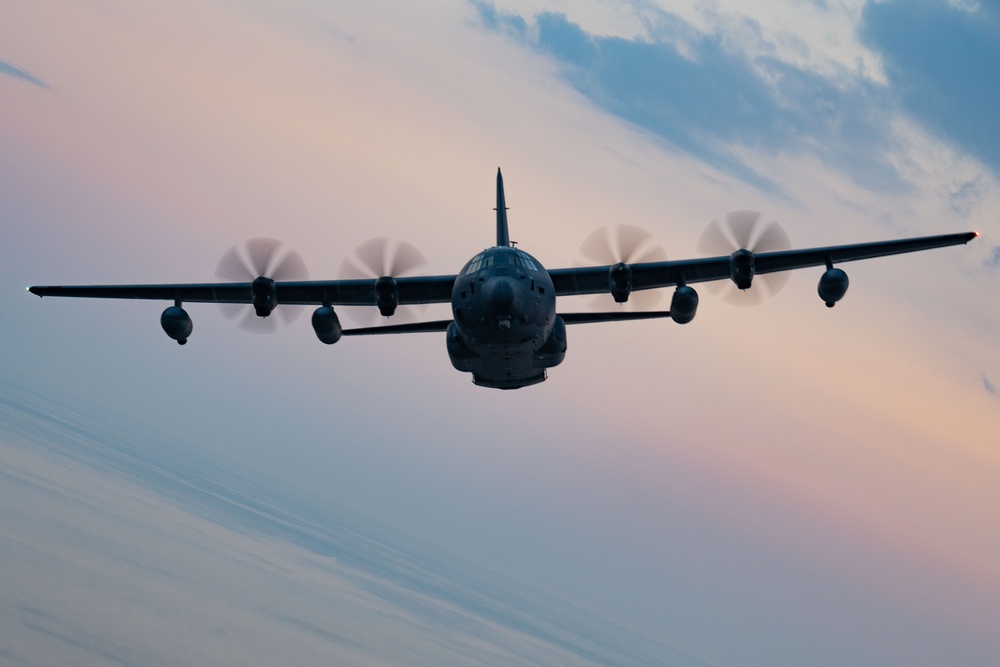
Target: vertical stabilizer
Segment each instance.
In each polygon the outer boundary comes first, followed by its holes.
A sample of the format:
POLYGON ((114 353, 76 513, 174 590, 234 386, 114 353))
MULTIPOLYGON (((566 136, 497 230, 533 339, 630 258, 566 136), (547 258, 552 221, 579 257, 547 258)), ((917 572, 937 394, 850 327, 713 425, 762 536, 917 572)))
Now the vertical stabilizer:
POLYGON ((497 202, 496 206, 497 218, 497 246, 509 246, 510 244, 507 221, 507 208, 505 204, 505 200, 502 175, 498 167, 497 180, 497 202))

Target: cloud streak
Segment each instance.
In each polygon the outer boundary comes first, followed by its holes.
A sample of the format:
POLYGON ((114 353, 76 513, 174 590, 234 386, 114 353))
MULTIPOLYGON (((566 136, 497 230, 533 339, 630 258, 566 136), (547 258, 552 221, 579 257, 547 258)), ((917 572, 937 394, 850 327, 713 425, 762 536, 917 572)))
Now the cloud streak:
POLYGON ((996 177, 983 171, 1000 169, 1000 129, 992 120, 1000 93, 983 63, 1000 61, 1000 48, 993 37, 1000 29, 996 12, 979 6, 949 6, 943 3, 867 3, 844 5, 791 3, 747 14, 744 7, 725 2, 664 9, 654 3, 639 3, 617 10, 618 29, 606 34, 586 3, 565 13, 525 9, 525 3, 473 2, 480 25, 553 60, 562 78, 597 107, 644 130, 717 169, 766 193, 794 197, 802 188, 775 174, 775 160, 815 160, 869 191, 902 196, 950 183, 942 194, 953 212, 972 219, 991 196, 996 177), (926 44, 961 44, 961 48, 924 48, 926 44))
POLYGON ((984 264, 987 269, 994 271, 1000 269, 1000 246, 994 246, 991 252, 984 261, 984 264))
POLYGON ((563 14, 540 11, 530 22, 520 15, 505 13, 486 3, 475 3, 483 27, 514 38, 555 59, 568 83, 601 108, 662 138, 714 166, 768 191, 780 191, 780 186, 747 166, 732 148, 748 148, 770 154, 807 152, 844 169, 869 184, 898 188, 899 176, 884 158, 891 145, 890 117, 877 111, 893 106, 884 87, 864 77, 853 75, 834 76, 776 55, 776 47, 767 41, 761 23, 744 16, 714 31, 702 32, 676 14, 656 9, 649 34, 630 39, 590 34, 563 14))
POLYGON ((870 2, 865 5, 862 29, 865 42, 883 55, 896 100, 905 111, 942 137, 946 137, 964 151, 977 156, 996 170, 1000 170, 1000 126, 995 122, 996 109, 1000 107, 1000 90, 995 81, 995 63, 1000 62, 1000 14, 995 6, 980 3, 949 6, 942 2, 870 2))
POLYGON ((25 71, 14 66, 4 61, 0 61, 0 73, 32 84, 39 87, 48 90, 52 88, 49 84, 25 71))
POLYGON ((25 391, 15 392, 4 386, 0 399, 4 423, 0 435, 5 523, 0 528, 0 552, 6 565, 0 579, 9 598, 0 615, 0 628, 18 628, 4 649, 21 661, 41 656, 36 644, 48 645, 47 662, 54 665, 71 652, 118 664, 137 665, 163 660, 179 636, 184 644, 230 656, 219 664, 241 664, 266 641, 270 653, 294 655, 294 644, 304 641, 316 657, 341 658, 353 664, 384 664, 405 658, 408 664, 465 664, 472 656, 490 663, 564 664, 637 666, 651 663, 703 667, 709 664, 666 644, 636 634, 588 612, 550 601, 545 594, 398 535, 380 534, 354 520, 319 514, 289 497, 193 453, 132 436, 25 391), (229 609, 208 626, 188 623, 189 616, 201 616, 198 599, 216 609, 229 609), (18 529, 48 522, 65 522, 69 534, 18 529), (65 591, 33 593, 41 580, 58 582, 65 591), (297 592, 309 580, 309 591, 322 590, 340 603, 297 592), (261 637, 237 639, 255 625, 269 628, 261 637), (243 576, 257 582, 254 595, 243 594, 243 576), (155 599, 155 637, 145 629, 155 599), (82 610, 96 610, 106 622, 93 622, 82 610), (72 507, 65 505, 66 492, 78 499, 72 507), (132 628, 133 632, 118 632, 116 622, 132 628))

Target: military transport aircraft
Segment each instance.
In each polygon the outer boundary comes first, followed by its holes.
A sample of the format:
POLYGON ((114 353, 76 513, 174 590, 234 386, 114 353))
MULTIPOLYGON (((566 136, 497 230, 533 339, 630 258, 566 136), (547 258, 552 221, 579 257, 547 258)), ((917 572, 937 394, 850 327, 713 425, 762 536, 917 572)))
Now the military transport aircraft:
POLYGON ((281 250, 278 241, 254 238, 244 247, 234 246, 221 259, 216 274, 227 282, 194 284, 63 286, 32 286, 28 291, 39 296, 166 300, 175 302, 160 315, 164 333, 183 346, 192 332, 192 320, 181 304, 209 301, 245 311, 242 326, 273 326, 283 306, 317 305, 311 320, 317 338, 326 345, 336 343, 344 336, 444 331, 449 358, 457 370, 470 373, 476 385, 512 390, 546 380, 546 370, 562 362, 567 348, 566 325, 664 317, 684 325, 694 319, 700 298, 691 284, 713 281, 731 281, 735 296, 754 293, 766 279, 788 277, 780 272, 812 266, 826 267, 817 284, 820 298, 830 308, 843 297, 848 287, 847 273, 833 264, 967 243, 979 234, 973 232, 789 251, 785 233, 753 211, 739 211, 712 223, 698 247, 716 256, 672 261, 646 242, 648 234, 625 224, 615 234, 592 234, 582 249, 592 265, 549 270, 510 241, 502 175, 497 169, 496 245, 473 256, 457 275, 403 276, 423 260, 409 244, 391 246, 382 238, 364 244, 342 265, 339 279, 310 281, 298 254, 281 250), (381 316, 392 317, 401 305, 451 302, 452 319, 344 329, 333 306, 365 306, 377 308, 381 316), (557 296, 609 293, 615 302, 625 304, 633 293, 673 286, 670 309, 602 312, 557 312, 557 296))

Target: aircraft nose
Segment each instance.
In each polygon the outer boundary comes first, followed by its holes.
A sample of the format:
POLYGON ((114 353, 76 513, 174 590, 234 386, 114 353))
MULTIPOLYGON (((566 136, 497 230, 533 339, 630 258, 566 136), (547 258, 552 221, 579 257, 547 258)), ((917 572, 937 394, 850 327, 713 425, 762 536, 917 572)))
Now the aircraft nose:
POLYGON ((492 315, 497 316, 512 316, 511 310, 515 301, 516 293, 515 286, 511 278, 502 276, 497 276, 485 282, 483 289, 485 298, 492 315))

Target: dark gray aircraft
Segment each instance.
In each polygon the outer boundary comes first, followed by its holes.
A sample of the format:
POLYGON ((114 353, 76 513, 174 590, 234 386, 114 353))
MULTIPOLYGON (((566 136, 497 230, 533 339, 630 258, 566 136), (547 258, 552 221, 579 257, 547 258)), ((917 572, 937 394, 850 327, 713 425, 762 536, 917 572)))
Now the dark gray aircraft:
POLYGON ((243 247, 233 246, 221 260, 216 274, 228 282, 191 284, 67 286, 32 286, 28 291, 39 296, 166 300, 175 302, 160 315, 165 334, 183 346, 192 332, 192 320, 181 304, 188 302, 212 302, 239 309, 241 304, 251 305, 240 323, 245 327, 272 326, 282 313, 278 305, 317 305, 311 323, 320 342, 333 345, 343 336, 446 331, 447 350, 454 368, 471 374, 476 385, 512 390, 546 380, 546 370, 563 362, 567 347, 566 325, 652 318, 669 318, 682 325, 693 320, 700 298, 690 284, 729 280, 739 296, 765 280, 787 277, 786 271, 813 266, 826 267, 817 285, 820 298, 830 308, 845 295, 849 283, 845 272, 833 264, 967 243, 979 234, 973 232, 789 251, 787 237, 774 223, 763 223, 759 213, 739 210, 709 227, 698 246, 718 256, 670 261, 646 244, 648 235, 634 227, 622 226, 615 235, 590 237, 582 248, 595 265, 550 270, 510 242, 502 176, 497 170, 496 245, 475 255, 457 275, 402 276, 423 260, 412 246, 401 244, 391 248, 384 238, 360 245, 353 260, 344 262, 339 280, 307 281, 304 263, 296 253, 281 251, 277 241, 256 238, 243 247), (394 316, 399 305, 451 302, 453 319, 344 329, 333 306, 370 306, 386 317, 394 316), (609 293, 617 304, 625 304, 632 293, 673 286, 670 310, 558 313, 555 299, 560 296, 609 293))

